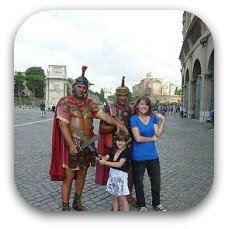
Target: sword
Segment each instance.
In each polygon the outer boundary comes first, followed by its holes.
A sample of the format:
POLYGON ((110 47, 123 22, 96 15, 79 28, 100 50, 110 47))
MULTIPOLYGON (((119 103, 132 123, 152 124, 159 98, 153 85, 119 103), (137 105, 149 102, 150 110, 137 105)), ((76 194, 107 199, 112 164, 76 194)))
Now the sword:
POLYGON ((92 153, 94 156, 98 156, 98 153, 96 149, 93 144, 94 143, 99 139, 98 135, 94 135, 92 138, 88 139, 85 136, 74 124, 73 126, 75 131, 80 138, 81 142, 82 141, 80 145, 81 149, 89 148, 89 149, 92 153))

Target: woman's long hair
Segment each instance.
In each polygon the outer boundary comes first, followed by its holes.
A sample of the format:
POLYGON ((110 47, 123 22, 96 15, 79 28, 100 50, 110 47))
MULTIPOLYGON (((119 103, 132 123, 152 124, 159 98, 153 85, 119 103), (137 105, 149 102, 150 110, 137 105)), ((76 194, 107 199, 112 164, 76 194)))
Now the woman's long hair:
POLYGON ((139 114, 139 109, 137 108, 138 104, 142 101, 146 102, 145 103, 149 108, 146 114, 146 115, 150 115, 152 112, 152 105, 151 101, 148 97, 144 96, 140 96, 142 97, 139 97, 134 107, 134 114, 138 114, 137 115, 139 114))

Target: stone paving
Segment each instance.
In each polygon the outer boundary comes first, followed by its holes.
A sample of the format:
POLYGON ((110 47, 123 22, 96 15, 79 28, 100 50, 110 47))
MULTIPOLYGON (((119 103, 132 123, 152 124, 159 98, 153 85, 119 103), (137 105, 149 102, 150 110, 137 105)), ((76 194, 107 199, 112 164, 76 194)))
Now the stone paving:
MULTIPOLYGON (((157 147, 160 153, 160 157, 162 176, 161 203, 168 211, 177 212, 190 209, 202 202, 209 192, 213 182, 214 174, 214 131, 209 123, 201 123, 195 120, 183 119, 175 115, 167 116, 164 133, 159 141, 157 141, 157 147)), ((40 111, 36 110, 14 108, 14 180, 18 193, 21 197, 25 205, 32 206, 39 210, 55 212, 61 212, 60 182, 51 182, 49 178, 50 151, 51 147, 52 112, 47 112, 45 117, 41 117, 40 111)), ((94 183, 95 168, 89 168, 83 195, 82 202, 88 206, 90 211, 94 212, 111 210, 111 203, 109 195, 105 192, 105 186, 99 186, 94 183)), ((146 172, 145 174, 145 191, 147 206, 150 212, 151 208, 151 201, 150 186, 146 172)), ((98 121, 94 121, 95 131, 97 133, 98 121)), ((130 211, 137 211, 134 207, 130 211)), ((76 214, 73 211, 68 214, 76 214)), ((74 190, 72 190, 72 196, 73 197, 74 190)))

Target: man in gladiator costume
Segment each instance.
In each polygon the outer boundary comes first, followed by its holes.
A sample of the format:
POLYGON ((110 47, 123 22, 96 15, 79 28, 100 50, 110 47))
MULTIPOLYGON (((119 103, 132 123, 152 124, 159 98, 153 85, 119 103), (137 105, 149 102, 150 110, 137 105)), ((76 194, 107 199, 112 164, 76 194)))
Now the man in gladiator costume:
MULTIPOLYGON (((131 116, 133 112, 133 106, 129 106, 129 97, 130 93, 129 89, 125 85, 125 78, 123 75, 121 85, 117 88, 115 93, 116 97, 116 102, 112 103, 106 103, 103 109, 107 114, 109 114, 117 120, 124 124, 128 129, 130 135, 132 140, 132 137, 129 125, 129 121, 131 116)), ((100 120, 99 132, 98 149, 100 155, 103 156, 107 154, 111 149, 113 145, 113 141, 112 140, 116 131, 116 127, 105 122, 106 121, 100 120)), ((96 168, 95 183, 99 185, 106 185, 108 177, 109 167, 97 163, 96 168)), ((133 181, 133 171, 131 165, 128 175, 128 183, 130 194, 128 197, 128 201, 132 206, 136 207, 136 200, 132 197, 133 181)))
POLYGON ((95 166, 95 154, 91 151, 91 147, 94 149, 95 145, 94 141, 90 141, 93 146, 82 148, 82 143, 89 142, 89 140, 94 138, 95 135, 93 131, 93 119, 95 118, 100 119, 114 126, 119 130, 128 131, 123 124, 101 110, 93 100, 87 97, 88 93, 88 88, 90 84, 87 78, 84 76, 87 66, 82 66, 82 75, 76 79, 72 87, 72 95, 61 98, 57 104, 55 111, 52 134, 52 152, 50 169, 49 173, 52 181, 62 181, 61 189, 62 205, 62 211, 70 211, 69 202, 73 180, 75 180, 75 194, 72 206, 73 210, 80 211, 85 211, 88 209, 81 203, 81 199, 88 167, 95 166))

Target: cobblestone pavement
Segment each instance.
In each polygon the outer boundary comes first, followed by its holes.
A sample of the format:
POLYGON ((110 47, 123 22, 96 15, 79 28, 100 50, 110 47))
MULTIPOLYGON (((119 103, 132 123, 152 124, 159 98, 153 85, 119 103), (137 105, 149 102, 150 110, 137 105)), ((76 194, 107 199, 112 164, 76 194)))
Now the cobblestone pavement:
MULTIPOLYGON (((209 123, 200 123, 196 120, 184 119, 173 115, 167 117, 164 132, 161 139, 157 141, 157 145, 160 155, 162 175, 161 204, 169 211, 181 211, 189 209, 200 203, 206 196, 209 192, 213 182, 214 172, 214 132, 209 123)), ((14 108, 14 181, 20 196, 28 204, 40 210, 56 212, 61 211, 60 182, 50 182, 49 176, 50 152, 51 146, 52 112, 47 112, 46 117, 41 117, 40 111, 36 110, 14 108)), ((109 195, 105 192, 105 186, 101 186, 95 185, 94 180, 95 168, 89 168, 85 187, 82 202, 88 206, 91 211, 110 211, 111 207, 111 203, 109 195)), ((151 211, 151 200, 150 187, 147 174, 145 174, 145 191, 147 206, 151 211)), ((95 133, 99 122, 94 121, 95 133)), ((131 211, 137 211, 133 207, 131 211)), ((74 191, 72 190, 72 198, 74 191)))

